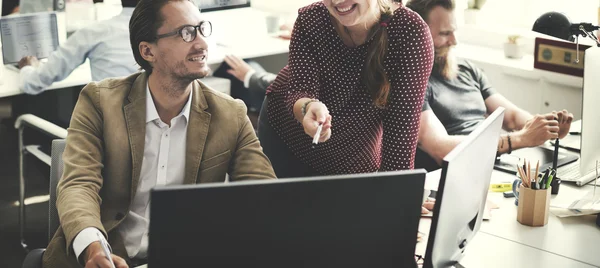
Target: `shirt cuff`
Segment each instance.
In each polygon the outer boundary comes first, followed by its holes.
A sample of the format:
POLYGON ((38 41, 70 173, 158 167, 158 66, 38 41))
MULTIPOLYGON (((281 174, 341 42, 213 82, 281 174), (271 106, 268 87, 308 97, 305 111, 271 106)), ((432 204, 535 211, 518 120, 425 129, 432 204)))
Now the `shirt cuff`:
POLYGON ((249 88, 250 79, 255 72, 256 74, 256 71, 254 70, 249 70, 246 74, 244 78, 244 86, 245 88, 249 88))
MULTIPOLYGON (((80 254, 93 242, 99 241, 98 236, 106 242, 103 234, 96 228, 92 227, 88 227, 79 232, 75 238, 73 242, 73 249, 75 253, 77 259, 79 263, 80 254)), ((108 243, 106 243, 108 246, 110 251, 112 252, 112 249, 108 243)))
POLYGON ((19 70, 19 88, 28 94, 36 94, 40 93, 35 91, 31 92, 26 85, 27 85, 27 79, 30 77, 31 73, 35 72, 36 68, 32 66, 28 65, 23 67, 19 70))

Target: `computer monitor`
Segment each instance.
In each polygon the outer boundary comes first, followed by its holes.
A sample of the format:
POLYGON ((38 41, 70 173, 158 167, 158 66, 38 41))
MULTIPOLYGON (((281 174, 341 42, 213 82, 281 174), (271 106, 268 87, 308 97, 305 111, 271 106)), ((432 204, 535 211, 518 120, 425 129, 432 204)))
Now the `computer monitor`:
POLYGON ((457 264, 462 259, 465 248, 479 229, 482 220, 499 138, 504 116, 504 108, 500 107, 496 110, 443 159, 441 176, 436 198, 425 257, 425 267, 451 267, 457 264))
POLYGON ((202 12, 208 12, 222 10, 237 8, 244 7, 250 7, 250 0, 194 0, 196 4, 202 12))
POLYGON ((60 12, 65 10, 66 5, 65 0, 19 0, 19 14, 25 14, 41 12, 56 11, 60 12))
POLYGON ((600 71, 600 48, 596 47, 591 47, 585 51, 583 91, 581 139, 581 156, 580 173, 585 174, 595 168, 595 162, 600 160, 600 135, 598 135, 600 128, 599 111, 597 106, 600 101, 600 77, 598 74, 600 71))
POLYGON ((425 177, 425 170, 413 170, 367 174, 278 180, 213 184, 156 188, 151 193, 148 263, 150 268, 163 267, 371 267, 412 267, 416 265, 414 257, 425 177))
POLYGON ((59 42, 56 13, 52 12, 42 12, 23 15, 9 16, 0 18, 0 31, 2 43, 3 61, 4 65, 16 65, 24 56, 35 56, 40 59, 47 58, 53 51, 57 49, 59 42))

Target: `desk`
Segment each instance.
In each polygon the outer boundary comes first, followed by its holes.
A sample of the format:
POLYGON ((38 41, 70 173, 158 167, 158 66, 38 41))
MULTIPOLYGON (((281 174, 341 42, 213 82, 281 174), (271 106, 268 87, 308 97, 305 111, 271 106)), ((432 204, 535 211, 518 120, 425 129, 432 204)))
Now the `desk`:
MULTIPOLYGON (((51 90, 85 85, 91 81, 91 75, 89 61, 86 62, 73 71, 67 78, 61 81, 53 83, 47 90, 51 90)), ((3 81, 0 85, 0 98, 8 97, 23 94, 25 93, 19 88, 19 73, 13 70, 7 69, 2 64, 0 67, 3 70, 0 70, 1 74, 0 79, 3 81)), ((1 52, 0 57, 1 59, 1 52)))
MULTIPOLYGON (((488 198, 497 204, 500 208, 492 210, 492 219, 482 223, 479 231, 465 253, 465 264, 475 262, 480 264, 472 267, 492 267, 495 263, 473 256, 469 252, 482 250, 486 255, 489 250, 496 255, 505 253, 498 252, 498 245, 506 244, 512 247, 526 247, 538 254, 552 254, 557 262, 549 262, 549 266, 541 265, 541 258, 533 267, 590 267, 600 267, 600 256, 598 249, 600 242, 600 229, 595 223, 596 215, 564 218, 559 218, 550 213, 548 224, 542 227, 531 227, 520 224, 516 219, 517 208, 514 204, 514 198, 504 198, 501 192, 489 192, 488 198), (579 265, 589 265, 586 266, 558 265, 564 261, 563 259, 574 261, 579 265), (475 242, 478 240, 486 240, 486 243, 475 242)), ((552 195, 552 203, 584 195, 588 191, 594 188, 590 185, 580 187, 564 182, 560 187, 559 195, 552 195)), ((498 182, 514 181, 515 176, 500 171, 494 170, 492 174, 492 182, 498 182)), ((427 174, 426 187, 432 188, 437 187, 441 170, 437 170, 427 174)), ((526 262, 532 256, 512 255, 501 255, 501 260, 512 259, 526 262)), ((421 219, 419 231, 429 234, 430 219, 421 219)), ((425 252, 426 242, 417 243, 417 253, 425 252)), ((516 267, 503 262, 501 267, 516 267)))
MULTIPOLYGON (((264 37, 251 40, 240 40, 240 46, 226 47, 214 44, 209 50, 208 64, 216 65, 221 63, 226 55, 231 54, 236 55, 242 58, 251 58, 283 54, 288 53, 289 41, 270 36, 262 36, 264 37)), ((82 86, 92 81, 90 69, 89 60, 86 60, 86 62, 73 71, 67 78, 61 81, 53 83, 47 90, 51 90, 76 86, 82 86)), ((8 97, 23 94, 25 93, 19 89, 19 73, 13 70, 7 69, 2 64, 0 72, 0 98, 8 97)), ((0 51, 0 60, 2 56, 0 51)))
MULTIPOLYGON (((600 252, 598 248, 600 244, 600 229, 595 223, 596 215, 564 218, 559 218, 550 213, 548 224, 542 227, 531 227, 522 225, 516 221, 517 208, 514 204, 514 198, 504 198, 501 193, 490 192, 487 197, 500 206, 500 208, 492 211, 492 220, 483 222, 480 232, 492 235, 555 254, 596 266, 600 266, 600 252)), ((579 187, 569 183, 563 183, 560 187, 559 195, 552 196, 551 204, 583 195, 594 188, 590 185, 579 187)), ((514 176, 498 171, 494 171, 492 180, 513 180, 514 176)))
POLYGON ((265 35, 252 39, 246 39, 240 38, 236 45, 217 44, 215 39, 209 46, 208 57, 208 64, 219 64, 223 62, 225 55, 235 55, 244 59, 261 57, 289 53, 289 45, 290 41, 275 36, 265 35), (211 51, 212 47, 215 49, 211 51))
MULTIPOLYGON (((464 258, 459 262, 467 268, 478 267, 494 268, 517 267, 525 267, 529 268, 542 267, 567 267, 571 268, 580 267, 584 267, 588 268, 595 267, 563 256, 528 246, 483 232, 479 231, 467 247, 464 258)), ((416 254, 424 255, 426 249, 428 236, 425 235, 422 242, 417 243, 416 254)), ((423 218, 420 223, 419 230, 424 233, 428 234, 431 220, 428 218, 423 218)))

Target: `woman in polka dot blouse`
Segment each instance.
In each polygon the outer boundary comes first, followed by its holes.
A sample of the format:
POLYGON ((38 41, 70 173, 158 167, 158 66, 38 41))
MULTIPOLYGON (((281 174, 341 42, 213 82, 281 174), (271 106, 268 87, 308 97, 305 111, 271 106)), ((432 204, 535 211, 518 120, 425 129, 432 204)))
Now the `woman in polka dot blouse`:
POLYGON ((324 0, 300 9, 294 28, 290 45, 289 62, 269 88, 260 116, 258 133, 264 152, 268 155, 279 178, 412 169, 418 137, 420 116, 425 91, 433 60, 432 40, 426 23, 415 13, 399 4, 393 4, 388 0, 324 0), (323 124, 318 144, 313 146, 312 141, 319 124, 323 124))

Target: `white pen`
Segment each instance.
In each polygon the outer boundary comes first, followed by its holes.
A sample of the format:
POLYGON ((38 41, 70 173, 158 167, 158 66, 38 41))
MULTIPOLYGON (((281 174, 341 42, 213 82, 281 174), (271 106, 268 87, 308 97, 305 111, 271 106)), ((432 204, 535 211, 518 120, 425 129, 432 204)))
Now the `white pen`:
POLYGON ((314 144, 318 144, 320 137, 322 129, 323 124, 319 124, 319 125, 316 132, 315 137, 314 135, 312 143, 314 144))
POLYGON ((111 257, 111 253, 110 252, 107 244, 104 238, 98 232, 97 234, 98 238, 103 250, 106 257, 110 263, 112 268, 115 268, 114 264, 111 257))

